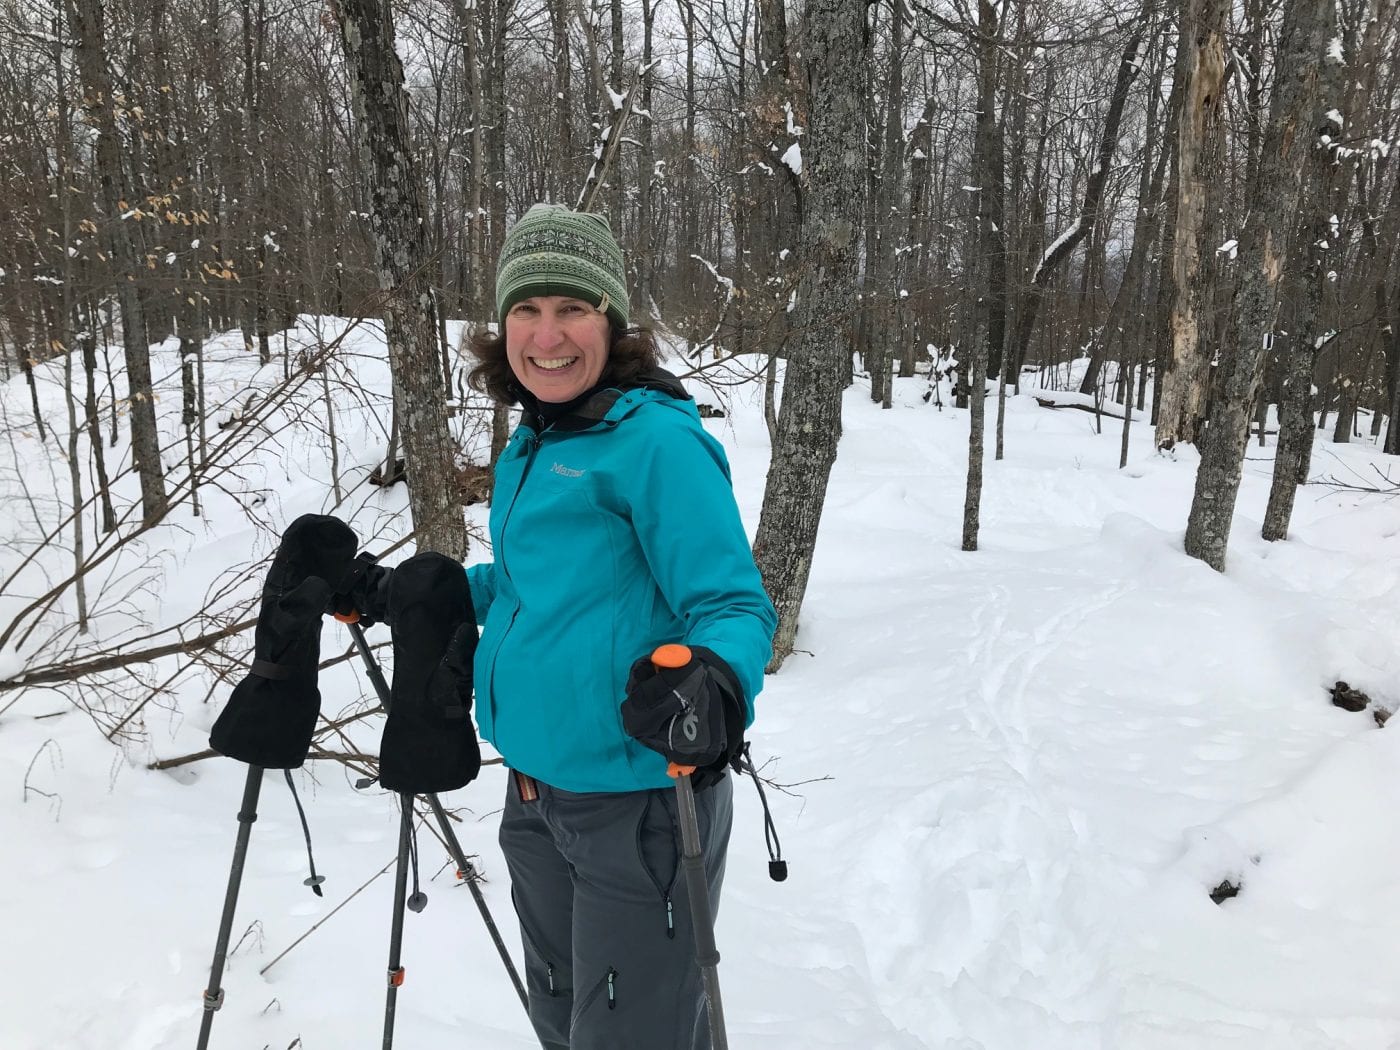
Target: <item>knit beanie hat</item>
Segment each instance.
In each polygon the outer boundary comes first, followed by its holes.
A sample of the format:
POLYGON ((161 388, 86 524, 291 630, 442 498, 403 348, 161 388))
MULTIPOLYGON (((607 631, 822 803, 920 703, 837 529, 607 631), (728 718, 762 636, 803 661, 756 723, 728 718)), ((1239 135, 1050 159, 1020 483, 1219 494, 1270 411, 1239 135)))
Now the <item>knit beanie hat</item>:
POLYGON ((620 328, 627 328, 629 314, 625 268, 621 249, 613 236, 606 218, 598 214, 577 212, 559 204, 535 204, 507 232, 498 262, 496 289, 498 318, 503 322, 509 310, 520 301, 534 296, 569 295, 593 304, 620 328))

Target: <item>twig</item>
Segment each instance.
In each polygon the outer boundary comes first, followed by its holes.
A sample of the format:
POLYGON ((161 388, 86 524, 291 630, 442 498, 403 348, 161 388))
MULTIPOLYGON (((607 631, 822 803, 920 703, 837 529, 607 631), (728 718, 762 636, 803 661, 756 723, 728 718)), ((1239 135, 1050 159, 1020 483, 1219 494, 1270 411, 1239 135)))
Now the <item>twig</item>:
POLYGON ((259 971, 260 976, 264 975, 282 959, 376 880, 388 871, 396 863, 397 855, 377 872, 363 883, 338 905, 314 924, 291 944, 259 971))

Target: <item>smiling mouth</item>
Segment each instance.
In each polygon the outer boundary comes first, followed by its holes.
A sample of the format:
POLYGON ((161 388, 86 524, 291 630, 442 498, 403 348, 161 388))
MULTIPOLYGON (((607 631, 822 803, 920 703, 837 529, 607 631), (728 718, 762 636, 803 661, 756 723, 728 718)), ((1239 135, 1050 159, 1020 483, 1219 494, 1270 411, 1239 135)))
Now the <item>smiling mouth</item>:
POLYGON ((574 363, 579 359, 575 356, 569 357, 547 359, 543 358, 530 358, 531 361, 536 367, 546 371, 557 371, 566 368, 574 363))

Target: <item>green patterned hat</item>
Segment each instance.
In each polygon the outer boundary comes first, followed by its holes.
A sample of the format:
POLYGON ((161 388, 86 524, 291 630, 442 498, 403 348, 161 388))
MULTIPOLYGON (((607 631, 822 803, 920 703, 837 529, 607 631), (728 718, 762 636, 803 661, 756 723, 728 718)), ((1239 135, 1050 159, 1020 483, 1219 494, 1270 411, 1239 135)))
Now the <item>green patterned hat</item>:
POLYGON ((596 214, 577 212, 561 205, 534 204, 506 234, 498 263, 496 289, 498 317, 502 322, 513 304, 534 296, 564 295, 577 297, 597 306, 620 328, 627 328, 629 315, 625 269, 622 253, 605 217, 596 214))

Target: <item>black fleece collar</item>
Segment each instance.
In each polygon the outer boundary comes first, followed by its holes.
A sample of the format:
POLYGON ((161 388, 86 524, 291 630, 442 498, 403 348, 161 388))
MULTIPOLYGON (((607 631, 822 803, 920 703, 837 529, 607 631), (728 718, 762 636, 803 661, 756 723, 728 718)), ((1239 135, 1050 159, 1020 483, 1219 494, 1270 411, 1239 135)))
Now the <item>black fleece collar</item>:
POLYGON ((604 382, 566 403, 545 407, 529 391, 522 390, 519 396, 523 411, 522 423, 538 433, 547 428, 557 432, 576 432, 591 428, 604 420, 618 399, 629 390, 638 389, 656 390, 679 400, 692 399, 676 376, 660 367, 641 374, 625 386, 604 382))

